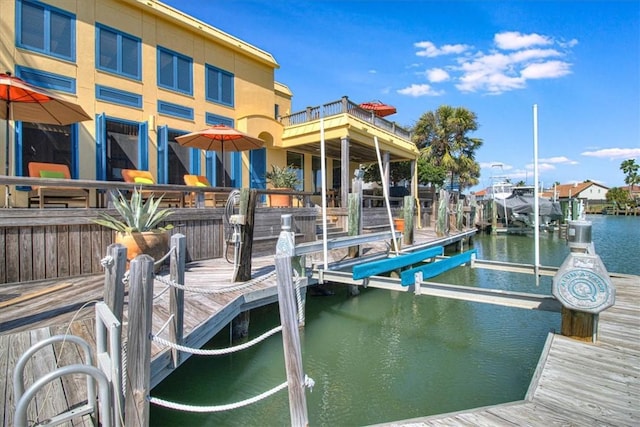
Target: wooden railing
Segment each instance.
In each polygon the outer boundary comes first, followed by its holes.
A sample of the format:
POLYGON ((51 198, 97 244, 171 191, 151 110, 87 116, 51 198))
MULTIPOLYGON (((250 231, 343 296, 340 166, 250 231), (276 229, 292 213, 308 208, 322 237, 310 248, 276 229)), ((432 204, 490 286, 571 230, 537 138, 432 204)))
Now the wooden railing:
MULTIPOLYGON (((140 184, 112 181, 104 181, 81 179, 62 179, 18 177, 0 175, 0 192, 4 201, 5 186, 10 186, 11 191, 22 192, 21 188, 28 188, 34 186, 41 186, 71 188, 82 188, 92 190, 92 198, 91 207, 108 207, 109 203, 108 193, 119 191, 131 191, 135 188, 142 188, 146 191, 158 192, 156 194, 183 192, 187 194, 228 194, 236 188, 229 187, 207 187, 167 184, 140 184)), ((306 207, 311 205, 310 199, 312 192, 269 189, 256 189, 258 195, 279 194, 290 194, 300 202, 293 206, 306 207)))
POLYGON ((340 100, 328 103, 321 106, 309 107, 303 111, 293 113, 289 115, 281 117, 282 125, 289 126, 297 125, 317 120, 324 116, 324 118, 341 114, 349 114, 362 120, 370 123, 377 127, 385 130, 407 140, 411 140, 412 135, 410 131, 399 126, 396 123, 377 116, 371 111, 361 108, 355 103, 351 101, 346 96, 340 100))
MULTIPOLYGON (((103 209, 67 208, 53 209, 14 208, 0 210, 0 284, 103 273, 101 261, 108 246, 114 242, 115 232, 92 222, 103 209)), ((187 236, 186 256, 188 261, 224 257, 225 227, 223 221, 224 208, 184 209, 176 208, 169 221, 174 227, 171 233, 180 233, 187 236)), ((280 230, 280 217, 284 212, 294 215, 297 238, 303 241, 315 239, 317 210, 313 208, 279 208, 257 207, 256 212, 256 223, 254 227, 254 254, 274 253, 278 234, 280 230)), ((108 209, 109 213, 116 214, 115 210, 108 209)))

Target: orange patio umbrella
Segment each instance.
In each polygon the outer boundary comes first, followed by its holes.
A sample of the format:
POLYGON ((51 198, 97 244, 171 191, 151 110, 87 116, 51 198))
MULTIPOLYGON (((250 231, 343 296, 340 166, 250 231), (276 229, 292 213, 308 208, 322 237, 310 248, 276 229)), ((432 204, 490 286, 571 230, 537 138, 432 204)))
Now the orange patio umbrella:
MULTIPOLYGON (((47 124, 66 125, 92 119, 89 115, 78 105, 61 98, 57 95, 47 90, 30 84, 19 78, 12 76, 10 71, 0 75, 0 119, 47 124)), ((5 175, 9 175, 10 166, 9 159, 9 127, 7 122, 5 144, 5 175)), ((8 189, 4 205, 8 206, 8 189)))
MULTIPOLYGON (((243 151, 257 149, 263 147, 264 141, 246 134, 234 128, 222 124, 218 124, 205 129, 174 138, 182 146, 191 147, 211 151, 220 151, 224 168, 224 151, 243 151)), ((226 176, 223 172, 223 187, 226 186, 226 176)))
POLYGON ((359 107, 366 110, 374 112, 375 115, 379 117, 384 117, 393 114, 397 112, 395 107, 391 106, 392 105, 385 104, 378 100, 374 100, 376 101, 371 101, 359 104, 359 107))

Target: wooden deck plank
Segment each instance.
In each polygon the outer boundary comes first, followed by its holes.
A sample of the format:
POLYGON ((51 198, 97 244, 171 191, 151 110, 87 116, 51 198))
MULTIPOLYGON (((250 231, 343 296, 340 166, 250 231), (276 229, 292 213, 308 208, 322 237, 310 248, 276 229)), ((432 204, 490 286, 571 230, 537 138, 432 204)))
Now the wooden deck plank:
POLYGON ((11 407, 7 401, 9 395, 7 387, 11 387, 12 383, 10 379, 13 371, 9 369, 8 363, 10 356, 10 350, 12 345, 11 341, 12 335, 0 335, 0 391, 3 399, 0 403, 0 421, 2 421, 4 425, 11 425, 6 423, 6 420, 9 415, 7 409, 11 407))

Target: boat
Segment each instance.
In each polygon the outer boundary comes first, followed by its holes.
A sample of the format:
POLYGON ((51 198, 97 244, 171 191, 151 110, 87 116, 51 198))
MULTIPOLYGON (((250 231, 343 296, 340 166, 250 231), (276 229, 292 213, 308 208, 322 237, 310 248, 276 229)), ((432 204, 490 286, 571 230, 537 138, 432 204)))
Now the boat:
POLYGON ((508 228, 513 232, 518 231, 525 232, 533 229, 537 223, 540 229, 549 230, 553 230, 555 223, 563 218, 560 204, 538 196, 539 218, 539 222, 534 218, 535 190, 533 187, 526 186, 524 187, 514 187, 511 194, 507 197, 503 199, 496 199, 498 219, 506 220, 508 228))
POLYGON ((492 184, 487 190, 487 197, 492 200, 503 200, 507 198, 512 195, 514 187, 512 183, 507 180, 495 180, 492 184))

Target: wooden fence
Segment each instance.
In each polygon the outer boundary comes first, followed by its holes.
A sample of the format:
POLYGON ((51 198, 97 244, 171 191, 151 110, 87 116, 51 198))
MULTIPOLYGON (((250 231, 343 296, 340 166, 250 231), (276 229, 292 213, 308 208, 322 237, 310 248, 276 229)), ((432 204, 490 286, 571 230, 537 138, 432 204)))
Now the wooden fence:
MULTIPOLYGON (((100 262, 106 254, 106 248, 114 242, 115 232, 93 223, 91 219, 97 217, 99 209, 63 209, 3 209, 0 218, 0 284, 104 273, 100 262)), ((223 208, 175 209, 170 222, 174 226, 172 233, 185 234, 187 242, 186 255, 187 261, 224 257, 224 241, 223 208)), ((280 230, 280 218, 283 213, 292 213, 294 217, 295 231, 299 241, 315 240, 316 209, 311 208, 256 208, 256 223, 254 231, 254 253, 273 253, 280 230)))

